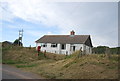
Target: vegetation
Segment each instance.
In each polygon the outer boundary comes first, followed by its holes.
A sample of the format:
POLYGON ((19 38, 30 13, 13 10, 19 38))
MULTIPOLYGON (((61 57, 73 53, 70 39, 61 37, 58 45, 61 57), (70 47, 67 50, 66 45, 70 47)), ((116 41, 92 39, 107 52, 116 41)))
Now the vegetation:
POLYGON ((5 64, 20 64, 25 63, 25 62, 12 60, 3 60, 2 63, 5 64))
POLYGON ((21 47, 12 46, 12 47, 3 48, 2 51, 2 55, 3 63, 8 63, 6 64, 10 63, 14 63, 12 64, 19 63, 28 63, 33 61, 38 60, 35 55, 36 54, 38 53, 34 50, 34 49, 33 47, 30 51, 29 49, 24 47, 25 48, 21 47))
POLYGON ((109 46, 97 46, 99 47, 94 47, 93 49, 93 53, 96 54, 105 54, 108 49, 109 51, 109 53, 112 54, 120 54, 120 47, 112 48, 107 47, 109 46))
POLYGON ((69 58, 68 58, 61 60, 56 61, 54 60, 49 59, 45 60, 41 60, 30 63, 31 64, 36 64, 39 66, 29 68, 29 67, 23 69, 26 70, 31 71, 39 74, 45 77, 49 78, 64 79, 66 78, 71 79, 69 78, 74 79, 102 79, 100 78, 104 79, 105 77, 105 79, 110 78, 115 78, 113 79, 117 78, 118 72, 117 74, 118 68, 117 70, 118 66, 118 60, 116 60, 118 56, 119 55, 114 55, 111 57, 115 58, 110 60, 108 58, 104 57, 101 57, 101 55, 105 56, 103 55, 105 54, 97 55, 85 55, 78 59, 76 55, 78 54, 74 55, 73 55, 69 58))
POLYGON ((29 67, 33 67, 37 65, 38 64, 27 64, 23 65, 16 65, 17 68, 22 68, 29 67))
POLYGON ((2 49, 3 53, 2 52, 3 58, 3 63, 7 64, 11 64, 17 67, 17 68, 24 69, 22 70, 33 72, 38 74, 44 77, 54 79, 114 79, 118 78, 118 54, 112 54, 110 59, 105 55, 107 54, 97 54, 85 55, 81 56, 78 58, 79 51, 76 51, 76 52, 72 54, 67 56, 64 55, 60 55, 51 53, 44 53, 40 52, 38 57, 37 52, 35 49, 36 48, 19 47, 13 46, 7 46, 9 47, 5 47, 2 49))
POLYGON ((19 41, 21 40, 17 39, 13 42, 14 45, 23 46, 23 43, 19 41))

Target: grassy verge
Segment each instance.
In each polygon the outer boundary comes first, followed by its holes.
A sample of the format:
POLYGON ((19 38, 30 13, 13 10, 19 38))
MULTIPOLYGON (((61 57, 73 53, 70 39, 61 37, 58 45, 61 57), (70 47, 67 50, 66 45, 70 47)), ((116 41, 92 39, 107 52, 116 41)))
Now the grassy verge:
POLYGON ((36 64, 29 64, 25 65, 16 65, 17 68, 23 68, 30 67, 34 67, 38 65, 36 64))
POLYGON ((20 61, 8 60, 3 60, 2 63, 5 64, 25 64, 25 62, 20 61))

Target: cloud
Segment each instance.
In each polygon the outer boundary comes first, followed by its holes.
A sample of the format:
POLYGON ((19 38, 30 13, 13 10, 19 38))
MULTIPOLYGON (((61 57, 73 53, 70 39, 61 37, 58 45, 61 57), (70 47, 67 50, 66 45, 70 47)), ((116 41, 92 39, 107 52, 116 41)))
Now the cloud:
POLYGON ((27 30, 25 31, 28 35, 32 36, 31 35, 38 38, 38 37, 42 36, 41 37, 45 35, 53 35, 53 33, 51 32, 47 32, 39 31, 35 30, 37 31, 33 30, 35 31, 31 30, 27 30))
POLYGON ((51 32, 47 32, 47 35, 53 35, 53 33, 51 32))
MULTIPOLYGON (((11 21, 13 21, 16 17, 24 20, 30 22, 37 24, 43 24, 47 27, 51 27, 51 28, 55 26, 59 28, 60 30, 59 29, 60 34, 70 34, 68 33, 72 30, 75 30, 77 34, 88 34, 92 35, 93 41, 95 45, 105 44, 113 46, 117 45, 116 44, 112 44, 112 42, 116 42, 116 39, 118 38, 113 39, 112 37, 118 34, 116 33, 112 33, 114 34, 109 33, 110 32, 117 32, 117 30, 113 30, 113 29, 117 29, 117 25, 116 27, 117 21, 117 3, 89 3, 79 2, 75 3, 69 2, 49 2, 41 0, 18 0, 20 1, 14 0, 6 0, 1 3, 3 3, 2 7, 5 14, 2 18, 11 21), (112 35, 110 36, 109 34, 110 34, 112 35), (97 41, 98 40, 100 41, 97 41)), ((46 34, 50 34, 54 32, 48 33, 44 32, 40 33, 36 31, 35 32, 31 30, 32 31, 26 31, 30 34, 35 35, 33 36, 38 36, 46 34)), ((49 29, 48 32, 50 32, 49 29)), ((16 22, 15 20, 14 22, 16 22)))
POLYGON ((1 12, 0 16, 0 20, 12 22, 12 21, 15 16, 14 16, 9 8, 8 3, 6 2, 0 2, 1 3, 0 8, 0 14, 1 12))
POLYGON ((30 37, 31 35, 35 37, 39 37, 44 35, 44 32, 37 31, 27 30, 25 31, 30 37))

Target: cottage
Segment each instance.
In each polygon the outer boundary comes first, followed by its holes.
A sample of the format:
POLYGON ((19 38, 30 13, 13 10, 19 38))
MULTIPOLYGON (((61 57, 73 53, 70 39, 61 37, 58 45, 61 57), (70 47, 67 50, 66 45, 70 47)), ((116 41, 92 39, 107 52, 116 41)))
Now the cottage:
POLYGON ((63 54, 68 54, 68 55, 73 53, 74 52, 81 49, 79 48, 82 48, 82 52, 83 51, 87 54, 91 54, 92 52, 92 46, 93 48, 91 40, 90 35, 75 35, 75 31, 74 33, 73 29, 70 33, 70 35, 45 35, 36 41, 35 40, 36 44, 36 47, 41 46, 41 51, 44 51, 52 53, 63 54))

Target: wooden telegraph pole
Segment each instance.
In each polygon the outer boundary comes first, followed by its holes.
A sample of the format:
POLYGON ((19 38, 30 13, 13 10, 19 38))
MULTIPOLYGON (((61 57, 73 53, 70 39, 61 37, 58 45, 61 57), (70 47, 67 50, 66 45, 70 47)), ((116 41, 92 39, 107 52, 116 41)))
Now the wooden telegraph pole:
POLYGON ((21 46, 22 46, 23 43, 22 42, 23 33, 23 29, 21 30, 19 30, 19 38, 18 45, 21 46), (20 44, 20 42, 21 42, 21 43, 20 44))

